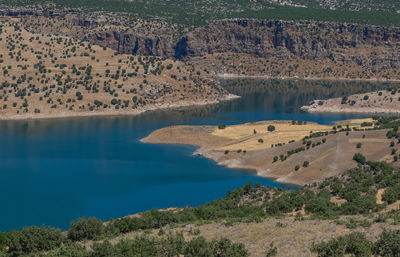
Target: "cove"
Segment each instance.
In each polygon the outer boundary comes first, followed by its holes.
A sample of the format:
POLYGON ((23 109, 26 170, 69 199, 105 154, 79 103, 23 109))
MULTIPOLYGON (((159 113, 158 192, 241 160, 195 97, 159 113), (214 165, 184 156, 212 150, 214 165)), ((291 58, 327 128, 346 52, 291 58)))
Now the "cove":
POLYGON ((197 206, 224 196, 227 192, 243 185, 250 181, 278 187, 285 186, 268 179, 259 177, 248 171, 228 169, 200 156, 192 156, 195 147, 178 145, 159 145, 145 144, 138 141, 154 130, 166 126, 178 124, 235 124, 263 120, 304 120, 330 124, 336 120, 365 117, 369 115, 353 114, 310 114, 300 111, 299 107, 316 98, 324 98, 363 92, 387 87, 387 84, 333 82, 231 80, 222 82, 227 90, 242 96, 242 98, 214 105, 148 112, 138 116, 97 117, 17 121, 0 121, 0 201, 2 205, 0 216, 0 231, 6 231, 32 225, 47 225, 68 229, 70 221, 83 216, 87 217, 94 216, 104 220, 120 217, 155 208, 197 206))

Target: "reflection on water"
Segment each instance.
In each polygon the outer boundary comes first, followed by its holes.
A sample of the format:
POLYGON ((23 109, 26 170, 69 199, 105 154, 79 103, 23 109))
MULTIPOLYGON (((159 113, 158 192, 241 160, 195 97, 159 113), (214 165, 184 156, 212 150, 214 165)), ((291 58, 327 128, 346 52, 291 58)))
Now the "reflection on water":
POLYGON ((0 201, 3 207, 0 213, 0 230, 6 230, 27 225, 39 225, 43 224, 67 228, 70 220, 83 216, 95 216, 105 219, 122 216, 153 208, 164 208, 172 206, 196 206, 224 195, 227 191, 243 185, 250 180, 268 185, 282 186, 272 181, 254 176, 251 172, 226 169, 204 158, 191 155, 195 147, 182 146, 141 144, 138 140, 154 130, 164 126, 175 124, 214 124, 223 123, 230 124, 269 119, 295 119, 321 122, 327 124, 340 119, 362 117, 366 115, 340 114, 323 114, 313 115, 299 111, 299 107, 316 98, 325 98, 385 88, 389 85, 362 83, 332 83, 325 82, 240 80, 236 81, 224 81, 227 90, 243 96, 239 99, 214 105, 149 112, 139 116, 109 117, 97 117, 20 121, 0 121, 0 180, 3 184, 0 188, 0 201))

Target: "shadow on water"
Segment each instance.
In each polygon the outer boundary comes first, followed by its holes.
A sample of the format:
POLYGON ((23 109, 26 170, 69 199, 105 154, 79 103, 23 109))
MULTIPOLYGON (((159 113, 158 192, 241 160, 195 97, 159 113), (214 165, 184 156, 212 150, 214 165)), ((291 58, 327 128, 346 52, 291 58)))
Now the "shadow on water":
POLYGON ((242 186, 249 180, 272 186, 284 186, 273 181, 255 176, 252 172, 228 169, 200 156, 192 156, 195 147, 188 146, 143 144, 139 140, 155 129, 174 124, 233 124, 263 120, 291 119, 313 121, 328 124, 341 119, 364 117, 369 115, 347 114, 310 114, 299 111, 299 107, 316 98, 326 98, 387 88, 388 84, 315 82, 291 81, 229 80, 222 83, 231 92, 242 96, 242 98, 213 105, 156 111, 137 116, 96 117, 19 121, 0 121, 0 180, 3 184, 0 188, 0 200, 3 210, 0 214, 0 230, 7 230, 24 226, 44 224, 63 228, 67 228, 70 220, 83 216, 96 216, 103 219, 127 215, 154 208, 164 208, 174 206, 196 206, 225 195, 227 191, 242 186))

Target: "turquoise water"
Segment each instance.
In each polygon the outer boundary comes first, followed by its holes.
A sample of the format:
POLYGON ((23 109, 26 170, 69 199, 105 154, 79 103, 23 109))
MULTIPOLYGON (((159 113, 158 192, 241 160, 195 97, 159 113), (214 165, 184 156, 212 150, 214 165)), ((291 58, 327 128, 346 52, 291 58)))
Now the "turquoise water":
MULTIPOLYGON (((95 216, 105 220, 135 213, 154 208, 164 208, 174 206, 196 206, 226 195, 227 191, 244 185, 247 181, 260 182, 265 185, 283 186, 268 179, 257 177, 252 172, 228 169, 200 156, 191 156, 195 148, 189 146, 144 144, 138 141, 155 129, 174 124, 231 124, 269 119, 292 119, 313 121, 328 124, 341 119, 362 117, 366 115, 349 114, 343 115, 332 114, 312 115, 299 111, 298 107, 316 97, 326 97, 344 94, 340 85, 305 85, 279 84, 272 82, 253 82, 226 84, 230 91, 244 96, 240 99, 215 105, 166 111, 157 111, 134 117, 99 117, 25 121, 0 121, 0 201, 2 206, 0 214, 0 230, 4 231, 30 225, 49 225, 67 229, 70 221, 81 217, 95 216)), ((364 85, 363 87, 352 86, 346 93, 352 93, 370 89, 364 85)))

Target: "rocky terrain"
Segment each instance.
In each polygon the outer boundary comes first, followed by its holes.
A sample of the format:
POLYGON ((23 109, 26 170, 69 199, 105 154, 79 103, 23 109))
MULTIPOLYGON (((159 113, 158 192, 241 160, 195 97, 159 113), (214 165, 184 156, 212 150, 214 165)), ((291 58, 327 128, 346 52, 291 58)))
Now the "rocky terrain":
POLYGON ((2 92, 0 102, 2 119, 69 116, 73 115, 134 114, 147 110, 177 106, 212 103, 233 97, 220 86, 220 79, 242 77, 350 80, 398 81, 400 77, 400 28, 368 25, 310 21, 294 21, 251 19, 226 19, 210 21, 204 26, 191 26, 169 22, 162 19, 143 19, 125 14, 85 11, 75 8, 56 8, 50 5, 44 6, 38 5, 33 8, 0 6, 0 21, 2 28, 2 40, 0 44, 2 77, 0 79, 2 92))
POLYGON ((219 86, 218 82, 208 78, 206 73, 179 61, 157 57, 140 57, 116 53, 112 49, 76 40, 71 37, 32 33, 25 30, 19 26, 17 18, 1 22, 0 61, 1 74, 0 79, 0 119, 48 118, 53 117, 101 115, 135 114, 152 109, 213 103, 233 97, 219 86))
POLYGON ((77 11, 73 12, 69 9, 62 12, 62 15, 20 15, 21 21, 28 30, 38 33, 59 33, 87 41, 93 44, 108 47, 120 53, 139 55, 149 55, 176 59, 202 66, 215 74, 232 74, 244 76, 255 75, 273 77, 372 79, 396 80, 400 78, 399 70, 400 56, 400 29, 395 27, 311 21, 292 21, 249 19, 230 19, 211 21, 206 25, 195 28, 158 20, 147 21, 127 16, 103 15, 99 13, 83 15, 77 11))
POLYGON ((219 164, 232 168, 255 170, 259 176, 271 178, 283 183, 302 185, 320 181, 330 176, 337 175, 349 168, 358 165, 353 159, 354 154, 361 153, 372 161, 392 161, 399 145, 391 144, 391 139, 386 137, 387 130, 372 130, 374 123, 371 118, 362 120, 352 120, 339 122, 334 127, 299 121, 268 121, 227 126, 175 126, 163 128, 155 131, 141 141, 151 143, 189 144, 201 147, 194 153, 202 155, 213 160, 219 164))
POLYGON ((386 90, 383 90, 361 94, 357 94, 346 96, 339 98, 335 98, 319 100, 314 100, 308 105, 301 107, 302 110, 310 112, 321 112, 344 113, 371 113, 380 114, 378 113, 396 114, 400 113, 400 92, 396 89, 390 89, 386 90))

